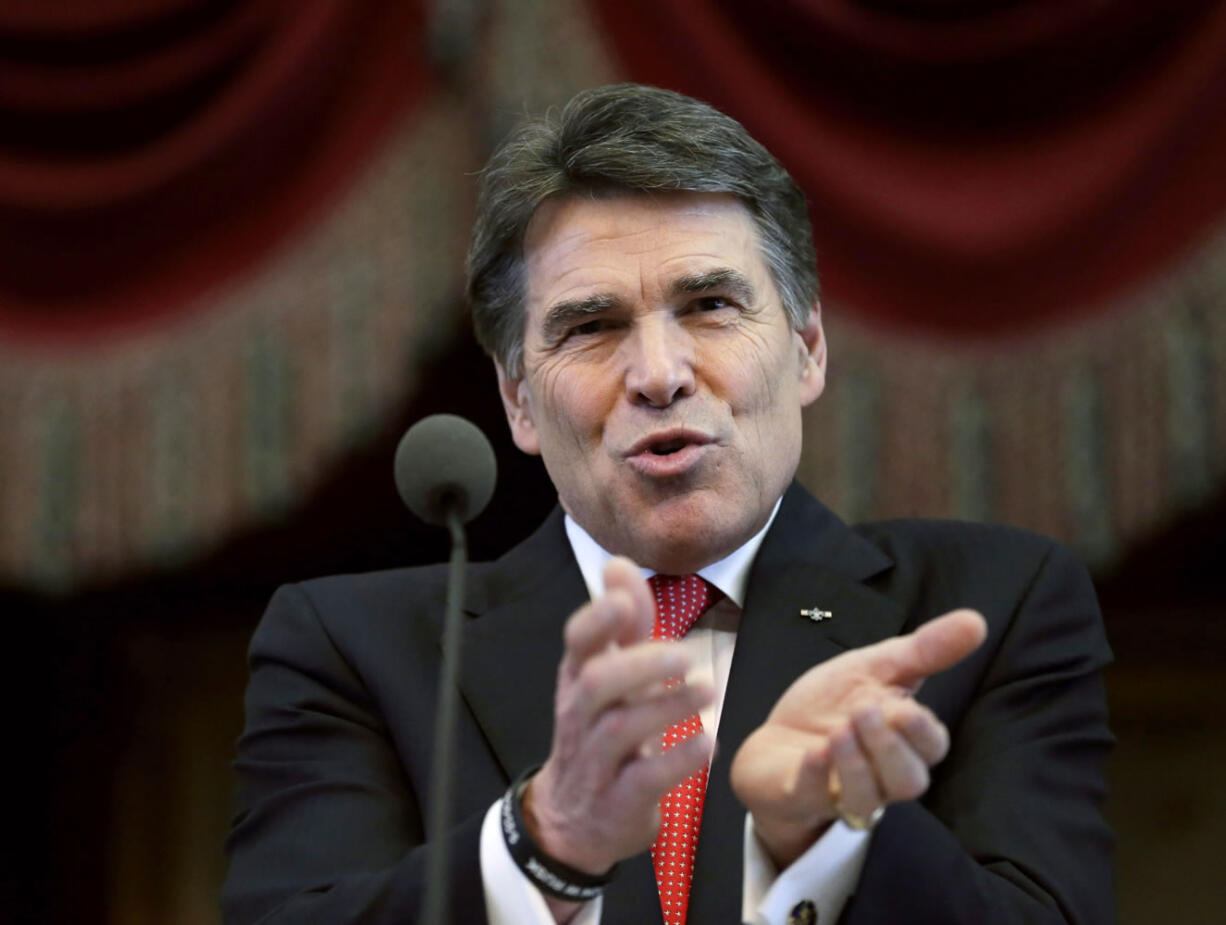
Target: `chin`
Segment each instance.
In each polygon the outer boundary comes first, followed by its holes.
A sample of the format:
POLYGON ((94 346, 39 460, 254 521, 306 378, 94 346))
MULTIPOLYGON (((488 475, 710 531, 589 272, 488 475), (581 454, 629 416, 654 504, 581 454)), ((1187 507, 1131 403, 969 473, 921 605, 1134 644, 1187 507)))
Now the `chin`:
POLYGON ((752 532, 739 536, 740 531, 730 530, 728 526, 706 518, 691 518, 675 517, 661 511, 663 522, 653 523, 647 534, 638 538, 639 564, 665 574, 686 574, 694 572, 723 558, 752 536, 752 532))

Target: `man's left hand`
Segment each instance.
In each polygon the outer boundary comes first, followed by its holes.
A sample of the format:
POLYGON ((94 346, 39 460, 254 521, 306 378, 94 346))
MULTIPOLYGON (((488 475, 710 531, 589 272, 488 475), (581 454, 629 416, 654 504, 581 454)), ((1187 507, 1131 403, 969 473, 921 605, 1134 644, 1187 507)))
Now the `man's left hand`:
POLYGON ((810 669, 788 688, 763 724, 746 739, 734 758, 731 774, 734 791, 753 815, 757 837, 780 870, 793 863, 842 813, 864 819, 891 802, 913 799, 927 791, 929 771, 948 751, 949 735, 939 718, 911 697, 925 678, 954 665, 980 645, 986 635, 986 622, 976 611, 958 610, 926 623, 912 633, 844 653, 810 669), (837 806, 831 783, 836 780, 839 793, 837 806))

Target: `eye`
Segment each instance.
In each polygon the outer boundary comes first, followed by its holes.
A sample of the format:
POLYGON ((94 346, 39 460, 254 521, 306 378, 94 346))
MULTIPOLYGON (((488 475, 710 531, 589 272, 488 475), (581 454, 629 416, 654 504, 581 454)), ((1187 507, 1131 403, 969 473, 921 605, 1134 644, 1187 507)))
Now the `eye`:
POLYGON ((605 329, 606 324, 604 319, 593 319, 577 325, 571 328, 569 332, 570 336, 584 336, 596 334, 605 329))
POLYGON ((704 296, 695 301, 695 309, 700 312, 713 312, 735 307, 732 301, 722 296, 704 296))

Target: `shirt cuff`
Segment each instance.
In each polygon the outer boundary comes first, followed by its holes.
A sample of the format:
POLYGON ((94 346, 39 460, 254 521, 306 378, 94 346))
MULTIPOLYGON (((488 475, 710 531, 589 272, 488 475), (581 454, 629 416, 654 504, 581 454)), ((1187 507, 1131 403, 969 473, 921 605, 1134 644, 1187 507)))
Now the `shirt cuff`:
MULTIPOLYGON (((514 862, 503 838, 500 822, 502 798, 493 804, 485 815, 480 834, 479 852, 485 901, 489 925, 554 925, 554 919, 541 892, 514 862)), ((598 925, 602 907, 602 897, 598 897, 582 906, 570 925, 598 925)))
POLYGON ((816 908, 818 922, 835 922, 855 889, 869 846, 870 832, 852 830, 840 821, 835 823, 799 858, 780 873, 756 837, 751 814, 747 813, 744 831, 744 867, 742 921, 751 925, 786 925, 790 914, 797 904, 808 899, 816 908))

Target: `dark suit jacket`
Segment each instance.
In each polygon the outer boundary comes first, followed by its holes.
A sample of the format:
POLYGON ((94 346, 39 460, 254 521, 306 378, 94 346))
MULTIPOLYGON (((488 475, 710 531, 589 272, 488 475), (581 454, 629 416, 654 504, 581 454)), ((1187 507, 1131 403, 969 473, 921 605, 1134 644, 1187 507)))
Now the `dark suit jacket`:
MULTIPOLYGON (((874 834, 856 894, 840 919, 846 923, 919 923, 1112 922, 1111 835, 1100 815, 1109 734, 1100 671, 1110 656, 1091 586, 1083 568, 1061 547, 1035 535, 1003 528, 925 521, 897 521, 850 528, 793 484, 753 564, 726 695, 699 841, 689 920, 697 924, 735 922, 739 916, 744 811, 730 790, 728 768, 738 746, 792 681, 809 667, 843 651, 896 635, 959 605, 981 609, 990 626, 987 642, 964 662, 927 682, 918 695, 951 730, 952 748, 922 801, 891 806, 874 834), (815 624, 798 613, 814 605, 833 612, 833 619, 815 624)), ((228 922, 412 922, 417 918, 428 838, 446 837, 454 885, 450 901, 456 923, 485 921, 477 842, 482 817, 513 777, 548 754, 562 624, 587 597, 557 510, 534 535, 496 562, 471 566, 464 633, 462 694, 452 831, 427 832, 423 798, 428 791, 446 569, 439 566, 324 579, 279 589, 253 639, 246 729, 238 745, 239 810, 228 845, 231 858, 223 899, 228 922)), ((647 852, 627 861, 605 900, 604 923, 659 923, 661 915, 647 852)))

